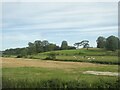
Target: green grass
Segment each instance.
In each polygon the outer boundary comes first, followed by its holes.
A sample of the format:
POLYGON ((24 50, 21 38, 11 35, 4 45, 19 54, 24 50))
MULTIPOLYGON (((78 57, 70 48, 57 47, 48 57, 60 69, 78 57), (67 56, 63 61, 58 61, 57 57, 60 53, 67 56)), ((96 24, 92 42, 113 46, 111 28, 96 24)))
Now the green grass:
MULTIPOLYGON (((88 50, 84 49, 74 50, 63 50, 40 53, 35 55, 28 55, 27 58, 38 59, 42 60, 41 59, 45 60, 49 53, 51 53, 51 52, 56 54, 56 61, 64 61, 81 62, 85 62, 96 63, 96 66, 94 67, 89 66, 85 67, 72 68, 68 69, 64 68, 59 69, 57 68, 53 68, 31 67, 23 67, 5 68, 4 67, 2 68, 3 74, 2 80, 3 78, 3 88, 44 88, 54 88, 52 87, 61 88, 118 88, 118 77, 114 76, 100 76, 87 74, 83 74, 84 71, 103 71, 108 72, 106 71, 114 72, 118 72, 118 55, 117 57, 118 52, 107 51, 103 49, 91 48, 88 50), (111 65, 111 64, 115 64, 116 65, 111 65), (103 64, 105 65, 100 65, 103 64), (88 59, 89 58, 91 59, 88 59), (95 59, 92 59, 93 58, 95 59)), ((11 57, 13 57, 12 55, 11 57)))
POLYGON ((100 63, 100 64, 119 64, 119 62, 118 62, 118 57, 117 56, 86 56, 86 57, 83 57, 83 56, 76 56, 74 57, 74 56, 57 56, 56 60, 58 60, 58 61, 60 60, 60 61, 91 62, 91 63, 100 63), (76 58, 75 57, 76 57, 76 58), (93 59, 94 58, 94 59, 93 59))
MULTIPOLYGON (((88 62, 93 63, 108 64, 120 64, 120 62, 118 62, 118 51, 108 51, 104 49, 94 48, 89 48, 88 50, 83 48, 82 49, 68 50, 62 50, 54 51, 39 53, 38 54, 25 56, 24 58, 39 59, 44 59, 42 60, 46 59, 47 56, 48 58, 48 54, 51 53, 55 53, 56 55, 56 60, 61 61, 65 61, 80 62, 88 62), (75 56, 78 58, 73 57, 75 56), (92 59, 93 57, 95 59, 92 59), (91 56, 92 58, 90 58, 91 56), (91 59, 88 59, 89 58, 91 59)), ((14 56, 9 56, 12 57, 16 57, 14 56)))
POLYGON ((49 53, 55 53, 56 55, 56 62, 57 60, 60 61, 65 61, 80 62, 88 62, 93 63, 108 64, 120 64, 118 61, 118 55, 117 57, 118 52, 116 50, 115 52, 111 51, 107 51, 103 49, 90 49, 88 50, 84 49, 81 49, 77 50, 65 50, 55 51, 40 53, 35 55, 31 55, 27 57, 33 59, 43 59, 43 60, 47 57, 49 53))
MULTIPOLYGON (((74 87, 80 88, 84 87, 85 89, 86 87, 93 88, 100 88, 106 87, 104 88, 111 87, 117 87, 117 83, 118 84, 116 81, 118 80, 118 77, 110 76, 100 76, 94 75, 84 74, 80 71, 84 71, 85 70, 85 68, 74 69, 71 71, 67 71, 64 69, 58 69, 42 68, 24 67, 20 67, 16 68, 3 68, 3 88, 35 88, 39 88, 48 87, 48 88, 52 87, 56 87, 61 88, 59 87, 66 88, 72 88, 70 87, 76 88, 74 87)), ((87 70, 91 70, 87 68, 86 69, 87 70)), ((100 69, 103 70, 105 69, 100 69)))
POLYGON ((47 52, 41 53, 38 55, 47 55, 49 53, 53 52, 57 55, 67 55, 65 56, 70 55, 68 56, 72 55, 76 55, 85 56, 83 55, 90 56, 117 56, 118 55, 118 51, 108 51, 104 49, 94 48, 89 48, 88 50, 83 48, 82 49, 68 50, 62 50, 47 52))

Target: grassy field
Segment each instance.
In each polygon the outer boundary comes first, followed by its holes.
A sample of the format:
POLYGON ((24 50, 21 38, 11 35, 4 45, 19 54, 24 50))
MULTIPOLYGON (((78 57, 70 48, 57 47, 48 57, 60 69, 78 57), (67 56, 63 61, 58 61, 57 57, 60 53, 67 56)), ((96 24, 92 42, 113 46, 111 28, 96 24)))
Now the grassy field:
POLYGON ((106 87, 104 88, 111 87, 117 87, 117 82, 118 78, 117 76, 101 75, 84 74, 83 72, 87 71, 91 71, 114 72, 118 72, 118 66, 116 65, 106 65, 98 64, 75 62, 67 62, 55 61, 51 61, 45 60, 47 61, 39 60, 25 59, 7 58, 3 58, 3 70, 2 68, 3 74, 3 78, 2 76, 3 82, 3 87, 6 88, 41 88, 45 87, 49 88, 51 87, 64 88, 71 88, 69 87, 76 88, 86 88, 84 87, 93 88, 100 88, 106 87))
POLYGON ((72 50, 66 50, 54 51, 41 53, 33 55, 26 56, 28 57, 26 58, 37 59, 44 59, 49 55, 47 54, 52 53, 56 54, 56 59, 54 60, 59 61, 66 61, 81 62, 88 62, 92 63, 107 64, 120 64, 118 61, 118 51, 113 51, 115 52, 111 51, 108 51, 103 49, 91 48, 88 50, 84 49, 72 50))
POLYGON ((66 50, 51 52, 56 54, 56 60, 44 60, 50 52, 41 53, 34 55, 30 55, 26 57, 28 58, 15 58, 15 56, 10 57, 12 58, 6 57, 8 58, 3 57, 2 60, 2 70, 3 88, 118 88, 119 81, 117 76, 113 74, 115 73, 118 75, 118 61, 117 52, 113 52, 100 49, 93 49, 85 50, 87 49, 82 49, 80 50, 66 50), (87 71, 91 71, 96 73, 97 74, 85 73, 87 71), (104 73, 100 75, 100 74, 96 72, 100 72, 104 73), (112 75, 108 74, 111 73, 112 73, 112 75), (28 59, 31 58, 33 59, 28 59))

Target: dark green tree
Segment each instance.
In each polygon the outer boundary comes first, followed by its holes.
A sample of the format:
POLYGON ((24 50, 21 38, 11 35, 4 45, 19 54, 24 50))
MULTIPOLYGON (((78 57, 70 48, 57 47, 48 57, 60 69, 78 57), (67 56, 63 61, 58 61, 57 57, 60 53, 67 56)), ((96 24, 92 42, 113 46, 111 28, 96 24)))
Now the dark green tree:
POLYGON ((41 41, 40 40, 36 40, 34 43, 34 45, 36 49, 36 53, 39 53, 44 51, 43 45, 41 41))
POLYGON ((47 40, 43 40, 42 43, 42 45, 44 49, 44 51, 49 51, 48 48, 49 44, 50 44, 47 40))
POLYGON ((51 43, 52 44, 49 44, 47 48, 48 48, 48 51, 52 51, 56 49, 56 45, 51 43))
POLYGON ((20 53, 22 57, 29 55, 28 54, 28 48, 22 48, 21 53, 20 53))
POLYGON ((117 48, 118 50, 119 40, 117 37, 113 36, 109 36, 106 40, 106 45, 105 46, 107 50, 115 51, 117 48))
POLYGON ((42 46, 46 46, 50 44, 49 43, 47 40, 43 40, 42 42, 42 46))
POLYGON ((28 54, 35 54, 36 52, 36 48, 34 44, 34 43, 29 42, 28 45, 28 54))
POLYGON ((97 43, 97 48, 105 48, 106 39, 103 37, 101 36, 100 35, 96 41, 97 43))
POLYGON ((64 50, 68 49, 68 45, 67 41, 62 41, 61 48, 63 50, 64 50))

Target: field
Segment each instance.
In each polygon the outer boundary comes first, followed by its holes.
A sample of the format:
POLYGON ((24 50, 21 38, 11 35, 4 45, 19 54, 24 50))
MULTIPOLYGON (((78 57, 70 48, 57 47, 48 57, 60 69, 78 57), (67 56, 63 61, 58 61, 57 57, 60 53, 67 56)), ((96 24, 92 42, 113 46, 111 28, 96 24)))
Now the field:
POLYGON ((84 49, 76 50, 66 50, 54 51, 42 53, 37 54, 33 55, 27 56, 27 58, 36 59, 44 59, 49 55, 47 54, 52 53, 56 54, 56 58, 55 61, 65 61, 80 62, 88 62, 93 63, 108 64, 114 64, 118 65, 119 64, 118 59, 118 51, 114 52, 110 51, 107 51, 103 49, 94 48, 96 49, 90 48, 89 49, 89 50, 84 49))
POLYGON ((47 53, 52 53, 50 52, 40 53, 40 54, 28 56, 27 58, 17 58, 3 57, 2 60, 2 71, 3 77, 2 75, 3 83, 3 88, 118 88, 119 81, 118 80, 118 67, 117 63, 110 63, 113 62, 118 62, 117 54, 116 53, 99 50, 92 49, 87 51, 82 49, 83 50, 74 50, 74 53, 71 49, 71 51, 67 50, 59 51, 55 51, 56 54, 57 52, 57 59, 55 60, 47 60, 43 59, 47 56, 47 53), (95 62, 91 62, 87 61, 89 57, 93 61, 97 61, 95 62), (111 62, 109 63, 99 63, 100 61, 103 62, 111 62), (35 59, 28 59, 30 58, 37 58, 35 59), (91 58, 96 58, 94 59, 91 58), (75 60, 76 62, 73 61, 75 60), (99 61, 98 63, 96 62, 99 61))

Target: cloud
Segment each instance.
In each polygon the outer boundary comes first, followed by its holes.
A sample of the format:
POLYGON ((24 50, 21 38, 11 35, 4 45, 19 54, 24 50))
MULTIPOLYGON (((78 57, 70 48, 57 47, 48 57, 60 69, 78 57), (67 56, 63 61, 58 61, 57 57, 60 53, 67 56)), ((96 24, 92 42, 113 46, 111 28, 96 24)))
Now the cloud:
MULTIPOLYGON (((115 36, 117 33, 117 20, 118 18, 117 3, 27 3, 23 2, 25 3, 18 2, 20 3, 4 3, 3 10, 3 32, 4 38, 3 38, 5 47, 11 47, 13 44, 7 41, 11 40, 11 42, 16 43, 17 40, 18 41, 23 42, 21 41, 27 42, 32 41, 38 39, 47 39, 53 42, 57 42, 65 39, 70 40, 70 43, 79 40, 80 38, 82 39, 87 38, 91 40, 92 41, 96 39, 93 39, 100 35, 104 35, 107 36, 113 33, 115 36), (73 40, 69 38, 73 36, 73 40), (7 43, 8 46, 6 46, 7 43)), ((19 42, 17 42, 14 46, 14 47, 18 45, 19 47, 19 42)), ((20 43, 21 46, 24 43, 20 43)))

